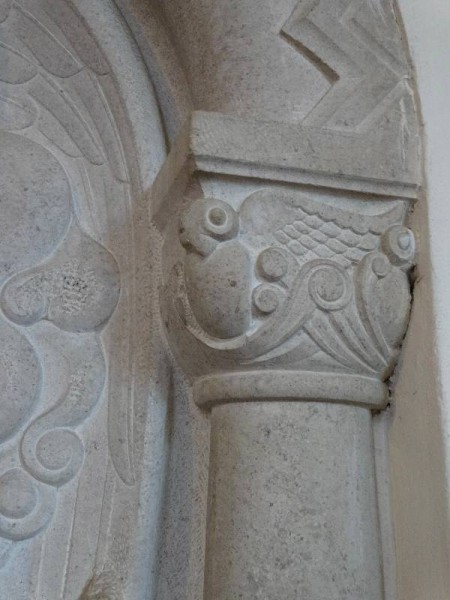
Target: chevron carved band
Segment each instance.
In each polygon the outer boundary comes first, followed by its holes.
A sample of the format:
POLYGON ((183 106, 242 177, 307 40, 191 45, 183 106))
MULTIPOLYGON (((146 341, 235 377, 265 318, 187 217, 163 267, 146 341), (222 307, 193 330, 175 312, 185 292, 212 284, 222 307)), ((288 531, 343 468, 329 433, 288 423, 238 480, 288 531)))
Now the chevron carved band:
POLYGON ((408 63, 402 44, 392 0, 301 0, 280 33, 286 38, 328 78, 330 85, 329 91, 315 106, 306 117, 304 124, 335 129, 349 129, 363 132, 373 127, 386 112, 398 103, 402 113, 406 113, 405 97, 412 95, 408 83, 409 74, 408 63))

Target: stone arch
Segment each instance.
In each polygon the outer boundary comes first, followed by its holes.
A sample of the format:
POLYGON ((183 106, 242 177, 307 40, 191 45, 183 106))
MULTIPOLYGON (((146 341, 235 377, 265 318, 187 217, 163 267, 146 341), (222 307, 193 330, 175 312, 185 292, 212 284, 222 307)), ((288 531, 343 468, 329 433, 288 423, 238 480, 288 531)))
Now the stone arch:
MULTIPOLYGON (((0 319, 19 332, 18 372, 26 355, 35 377, 26 407, 30 412, 10 428, 0 460, 8 497, 0 498, 1 589, 12 589, 19 600, 31 592, 38 598, 81 598, 229 600, 229 596, 322 599, 345 589, 346 600, 390 598, 396 588, 387 482, 388 456, 384 436, 390 433, 396 528, 403 549, 407 544, 411 516, 397 519, 406 490, 398 467, 413 446, 399 423, 409 389, 400 375, 397 414, 371 417, 392 401, 392 378, 409 319, 411 272, 417 253, 409 219, 422 185, 421 145, 415 84, 398 8, 392 0, 163 0, 0 0, 0 101, 0 134, 6 141, 14 136, 52 152, 70 185, 69 215, 59 228, 65 236, 35 261, 11 272, 2 284, 0 319), (16 581, 13 558, 26 567, 31 584, 16 581), (46 498, 45 511, 32 503, 33 496, 46 498)), ((406 346, 404 373, 411 373, 411 347, 406 346)), ((400 599, 408 588, 402 570, 398 591, 400 599)), ((414 432, 421 412, 412 416, 414 432)), ((419 238, 419 258, 426 253, 419 238)))

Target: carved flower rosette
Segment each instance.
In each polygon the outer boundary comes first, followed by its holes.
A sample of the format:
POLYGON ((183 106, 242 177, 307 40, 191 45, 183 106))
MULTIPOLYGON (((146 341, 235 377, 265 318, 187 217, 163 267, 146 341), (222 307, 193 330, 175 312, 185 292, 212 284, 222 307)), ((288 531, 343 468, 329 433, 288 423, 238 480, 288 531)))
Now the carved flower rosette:
POLYGON ((167 237, 167 250, 176 258, 163 290, 162 307, 166 328, 176 354, 188 373, 196 378, 221 373, 256 373, 269 370, 281 377, 288 372, 340 374, 378 381, 385 381, 392 371, 407 324, 411 302, 408 272, 414 263, 415 247, 413 234, 404 226, 405 206, 401 201, 378 202, 376 208, 357 210, 362 203, 319 200, 302 193, 276 189, 266 189, 249 195, 237 210, 222 200, 207 198, 191 202, 181 215, 178 231, 167 237))

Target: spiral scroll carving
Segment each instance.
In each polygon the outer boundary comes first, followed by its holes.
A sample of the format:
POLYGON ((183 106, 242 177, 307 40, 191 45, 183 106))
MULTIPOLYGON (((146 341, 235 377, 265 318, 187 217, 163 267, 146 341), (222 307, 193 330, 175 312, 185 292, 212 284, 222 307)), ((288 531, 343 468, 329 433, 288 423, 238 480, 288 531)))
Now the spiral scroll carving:
POLYGON ((0 536, 13 541, 19 541, 34 536, 46 527, 53 513, 56 500, 56 493, 54 489, 37 482, 20 468, 14 468, 0 476, 0 536))
POLYGON ((317 201, 301 193, 267 189, 253 194, 246 199, 238 210, 217 199, 202 199, 194 202, 180 218, 179 241, 185 250, 181 260, 176 263, 164 289, 165 320, 175 348, 196 344, 197 352, 179 353, 189 372, 200 375, 217 372, 259 368, 263 366, 316 371, 321 369, 366 376, 383 380, 388 376, 395 362, 408 319, 410 304, 409 270, 414 263, 415 247, 413 234, 403 225, 404 211, 401 203, 387 202, 374 214, 355 213, 347 208, 317 201))
POLYGON ((109 251, 83 231, 72 209, 72 190, 65 170, 53 154, 34 141, 16 134, 0 131, 1 145, 0 151, 3 167, 1 201, 2 221, 9 229, 3 233, 0 248, 2 263, 0 271, 0 319, 2 399, 0 434, 0 443, 7 442, 22 429, 17 444, 19 465, 0 474, 0 536, 15 541, 35 535, 48 524, 55 507, 55 490, 75 477, 82 466, 85 452, 83 438, 75 429, 85 421, 98 403, 105 380, 105 361, 97 334, 109 320, 118 302, 120 290, 120 277, 118 265, 109 251), (60 331, 59 342, 67 379, 65 389, 55 404, 30 420, 32 413, 43 393, 44 372, 38 349, 28 340, 26 331, 41 322, 60 331))

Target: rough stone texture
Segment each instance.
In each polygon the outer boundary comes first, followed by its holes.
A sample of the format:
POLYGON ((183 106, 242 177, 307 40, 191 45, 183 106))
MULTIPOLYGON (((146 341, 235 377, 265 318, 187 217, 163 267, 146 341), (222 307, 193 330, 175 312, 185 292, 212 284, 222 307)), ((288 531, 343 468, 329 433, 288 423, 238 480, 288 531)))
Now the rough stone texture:
POLYGON ((450 382, 449 360, 450 354, 450 322, 448 309, 450 300, 449 243, 450 214, 447 194, 450 182, 447 164, 447 151, 450 132, 450 116, 445 108, 449 91, 450 65, 446 59, 449 46, 450 5, 446 1, 434 0, 425 4, 416 0, 401 0, 399 4, 405 24, 417 76, 418 91, 421 99, 421 114, 426 142, 424 157, 427 177, 426 202, 419 202, 413 217, 414 230, 418 232, 419 257, 414 295, 414 306, 395 393, 395 409, 392 415, 389 433, 392 498, 397 556, 397 600, 447 599, 450 587, 449 486, 441 483, 449 480, 450 382))
MULTIPOLYGON (((283 400, 312 403, 305 406, 319 407, 315 427, 321 433, 329 421, 316 401, 384 408, 387 394, 383 382, 391 373, 407 323, 410 306, 410 286, 407 274, 415 258, 414 237, 403 224, 407 204, 401 200, 366 200, 261 183, 243 184, 199 173, 205 196, 197 199, 193 179, 187 180, 185 197, 173 204, 172 214, 155 198, 164 216, 156 222, 166 224, 161 297, 164 324, 170 343, 180 364, 193 381, 194 400, 204 408, 226 403, 230 422, 247 427, 246 433, 236 433, 231 425, 222 436, 219 424, 222 408, 213 408, 211 437, 210 484, 205 598, 274 597, 297 598, 300 590, 313 598, 342 597, 344 588, 349 597, 383 598, 378 520, 376 516, 375 472, 369 412, 365 443, 344 433, 341 444, 354 440, 366 469, 354 470, 354 460, 340 451, 343 471, 355 474, 353 485, 373 491, 370 502, 364 495, 354 498, 352 513, 364 515, 366 549, 371 558, 360 563, 356 582, 352 555, 344 550, 340 584, 326 590, 320 568, 302 571, 301 580, 290 574, 281 579, 279 566, 270 560, 276 527, 254 498, 246 469, 254 466, 245 459, 254 445, 259 459, 262 445, 256 443, 262 401, 280 401, 280 415, 285 410, 287 427, 293 420, 303 427, 302 407, 295 418, 289 416, 292 406, 283 400), (234 473, 230 455, 241 457, 242 475, 234 473)), ((306 442, 306 450, 285 439, 284 453, 294 474, 298 455, 305 470, 318 457, 306 442)), ((336 495, 309 490, 305 493, 323 504, 325 513, 340 515, 340 505, 336 495)), ((257 470, 263 482, 271 481, 278 471, 278 450, 273 448, 273 462, 264 459, 257 470)), ((294 508, 286 513, 285 529, 294 532, 300 523, 294 508)), ((169 189, 166 199, 184 183, 174 178, 173 187, 155 183, 154 193, 169 189)), ((345 527, 337 528, 335 546, 346 549, 345 527)), ((329 485, 342 487, 343 478, 330 468, 329 485)), ((305 546, 315 547, 317 538, 304 526, 305 546)), ((329 466, 335 455, 330 446, 323 447, 329 466)), ((286 540, 292 554, 298 557, 298 543, 286 540)), ((178 173, 176 168, 168 157, 168 173, 178 173)), ((356 408, 347 407, 349 424, 356 408)), ((330 411, 346 409, 325 404, 330 411)), ((328 562, 323 555, 317 565, 328 562)), ((265 494, 258 494, 265 507, 265 494)), ((318 543, 325 543, 323 530, 318 543)))
POLYGON ((393 0, 280 0, 275 3, 267 0, 230 0, 224 3, 213 0, 158 0, 163 9, 190 86, 194 110, 226 114, 226 126, 211 113, 204 137, 211 143, 210 152, 199 152, 203 159, 232 148, 235 154, 227 155, 226 173, 238 158, 243 157, 254 172, 260 163, 257 176, 271 177, 275 166, 300 167, 294 162, 301 162, 303 177, 311 171, 338 178, 343 187, 350 179, 355 186, 362 175, 354 171, 349 175, 339 162, 355 163, 355 168, 380 170, 371 178, 382 181, 387 175, 399 184, 404 182, 404 173, 411 175, 410 184, 416 186, 418 179, 419 143, 411 80, 405 45, 401 37, 396 9, 393 0), (258 127, 259 121, 266 121, 265 126, 258 127))
MULTIPOLYGON (((236 372, 244 399, 265 393, 244 383, 243 374, 271 368, 273 381, 284 380, 278 391, 271 389, 276 397, 295 396, 295 389, 285 393, 291 372, 334 373, 334 387, 340 387, 339 373, 362 377, 370 387, 370 379, 385 381, 393 366, 409 315, 410 293, 407 272, 415 258, 413 233, 403 226, 405 207, 402 202, 376 202, 363 206, 357 202, 319 202, 312 193, 266 187, 245 197, 242 203, 235 198, 234 207, 220 199, 208 198, 191 201, 181 215, 178 227, 171 227, 164 250, 166 285, 162 293, 162 305, 168 334, 186 372, 198 376, 213 375, 220 380, 219 372, 227 373, 227 383, 217 387, 218 399, 226 399, 233 380, 231 373, 236 372)), ((311 396, 325 399, 330 390, 319 385, 311 396)), ((347 389, 344 384, 339 397, 344 402, 347 389)), ((348 389, 349 401, 357 401, 348 389)))
POLYGON ((145 600, 228 600, 232 597, 284 598, 381 600, 380 554, 370 409, 381 409, 387 400, 385 382, 394 367, 409 317, 410 293, 408 273, 415 256, 414 237, 404 224, 418 188, 418 129, 405 50, 391 0, 239 0, 0 0, 0 286, 1 389, 0 458, 0 600, 145 600), (284 527, 299 539, 280 538, 280 564, 271 549, 279 517, 263 494, 248 489, 247 470, 254 470, 254 489, 264 489, 285 512, 284 527), (197 406, 212 407, 212 453, 209 461, 208 413, 197 406), (320 510, 319 527, 302 511, 304 506, 320 510), (247 567, 218 573, 215 565, 224 562, 247 567), (206 516, 208 470, 214 504, 206 516), (254 570, 266 579, 242 579, 254 570), (222 517, 241 526, 220 527, 222 517), (164 163, 166 137, 172 150, 164 163), (206 556, 208 588, 203 593, 206 556))
POLYGON ((365 409, 313 403, 267 403, 251 405, 237 404, 213 408, 211 419, 211 469, 205 600, 235 600, 246 598, 270 600, 306 598, 310 600, 378 600, 383 596, 379 543, 373 536, 378 531, 376 497, 373 478, 374 462, 370 412, 365 409))
MULTIPOLYGON (((350 130, 357 126, 366 127, 408 95, 408 71, 404 45, 401 40, 391 0, 281 0, 274 4, 271 0, 259 0, 256 11, 253 0, 218 2, 211 0, 192 2, 158 0, 163 7, 190 84, 195 108, 274 121, 306 122, 313 125, 323 125, 350 130)), ((413 108, 406 99, 408 112, 413 108)))
POLYGON ((155 569, 156 548, 147 543, 158 529, 165 460, 165 435, 157 420, 167 409, 160 407, 165 369, 160 369, 158 383, 151 383, 159 361, 150 359, 151 311, 150 235, 144 193, 164 158, 164 139, 158 111, 149 80, 124 23, 110 1, 20 0, 0 3, 0 179, 1 183, 0 300, 1 371, 0 480, 0 596, 1 600, 74 600, 82 597, 137 598, 152 594, 148 569, 155 569), (147 428, 151 442, 144 439, 147 428))

